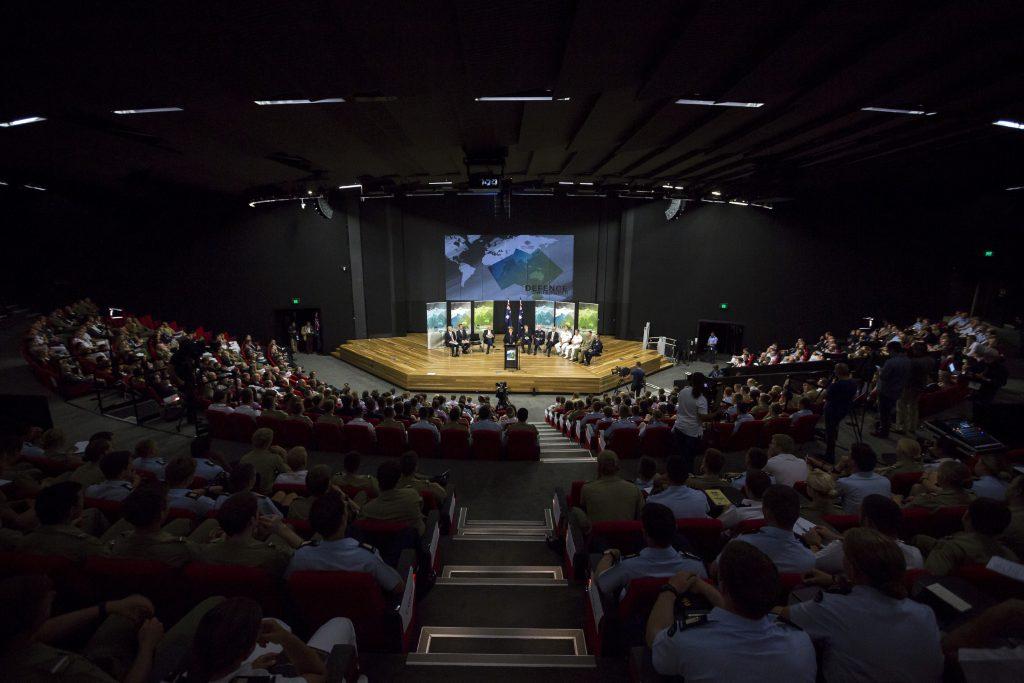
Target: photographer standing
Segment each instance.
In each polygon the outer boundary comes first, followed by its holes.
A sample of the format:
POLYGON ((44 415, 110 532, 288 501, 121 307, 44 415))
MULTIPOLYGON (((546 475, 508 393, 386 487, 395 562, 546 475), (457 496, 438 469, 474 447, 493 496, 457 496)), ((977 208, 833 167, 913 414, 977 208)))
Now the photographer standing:
POLYGON ((634 367, 629 373, 632 377, 631 386, 631 391, 638 396, 645 386, 645 373, 641 366, 641 362, 637 361, 634 367))
POLYGON ((693 465, 703 433, 703 423, 711 421, 716 417, 709 413, 706 393, 705 378, 702 373, 696 372, 689 376, 689 386, 681 389, 678 393, 676 419, 672 432, 674 451, 682 456, 688 473, 694 472, 693 465))

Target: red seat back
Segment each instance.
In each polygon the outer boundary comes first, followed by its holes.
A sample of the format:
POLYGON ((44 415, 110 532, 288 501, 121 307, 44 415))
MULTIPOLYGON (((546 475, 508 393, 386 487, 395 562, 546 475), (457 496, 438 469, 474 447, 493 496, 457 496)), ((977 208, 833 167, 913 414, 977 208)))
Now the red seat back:
POLYGON ((733 427, 735 430, 728 441, 727 450, 732 451, 743 451, 758 445, 760 441, 764 422, 761 420, 748 420, 740 423, 737 428, 734 424, 733 427))
POLYGON ((257 428, 256 418, 251 415, 236 412, 227 415, 228 431, 232 440, 245 443, 249 443, 254 432, 257 428))
POLYGON ((919 482, 923 475, 923 472, 906 472, 894 474, 891 478, 892 493, 904 496, 908 496, 913 485, 919 482))
POLYGON ((787 417, 777 417, 764 420, 764 424, 759 445, 763 448, 767 448, 773 435, 778 433, 789 434, 791 430, 791 419, 787 417))
POLYGON ((275 432, 275 436, 279 432, 280 426, 284 421, 280 419, 264 415, 261 415, 256 418, 257 426, 259 428, 268 428, 275 432))
POLYGON ((924 508, 904 508, 902 512, 900 524, 900 537, 907 541, 917 534, 924 533, 931 515, 931 510, 924 508))
POLYGON ((423 429, 410 429, 408 433, 409 449, 415 451, 419 457, 436 457, 438 454, 438 446, 435 440, 435 436, 431 430, 423 429))
POLYGON ((406 449, 406 434, 404 429, 396 427, 378 427, 376 430, 378 443, 378 447, 383 455, 391 457, 396 457, 402 454, 406 449))
POLYGON ((379 585, 371 574, 360 572, 322 571, 296 571, 287 578, 287 588, 305 631, 310 634, 333 617, 345 617, 351 620, 355 628, 360 650, 401 652, 400 631, 392 634, 386 626, 387 618, 394 612, 385 602, 379 585))
POLYGON ((935 510, 926 522, 924 533, 937 538, 942 538, 963 530, 963 526, 962 519, 967 510, 967 506, 953 506, 949 507, 942 507, 935 510))
POLYGON ((96 555, 87 558, 83 570, 102 599, 118 599, 133 594, 140 594, 150 598, 161 612, 179 613, 184 603, 180 599, 180 572, 175 568, 156 560, 144 560, 102 556, 96 555))
POLYGON ((820 418, 820 415, 813 414, 799 417, 791 424, 791 435, 796 442, 800 444, 812 441, 815 435, 815 426, 820 418))
POLYGON ((644 430, 642 438, 640 440, 640 452, 645 455, 657 458, 664 458, 668 456, 671 446, 671 428, 666 425, 649 424, 644 430))
POLYGON ((757 531, 767 523, 763 518, 761 519, 749 519, 741 521, 735 528, 735 533, 738 534, 752 533, 757 531))
POLYGON ((349 449, 364 454, 373 454, 376 450, 376 445, 374 435, 369 428, 363 425, 355 424, 347 424, 342 428, 349 445, 349 449))
POLYGON ((472 458, 476 460, 497 460, 501 458, 501 437, 500 432, 488 430, 479 430, 472 433, 472 458))
POLYGON ((286 518, 285 523, 293 529, 296 534, 306 539, 310 538, 313 534, 313 532, 309 521, 305 519, 291 518, 286 518))
POLYGON ((209 433, 211 437, 230 440, 232 437, 231 427, 228 421, 228 413, 221 411, 208 409, 205 413, 206 420, 208 424, 209 433))
POLYGON ((645 623, 655 603, 660 592, 660 587, 665 584, 668 577, 660 576, 658 577, 646 577, 634 579, 629 582, 624 596, 618 606, 618 616, 622 622, 637 619, 645 623))
POLYGON ((84 498, 84 508, 95 508, 100 510, 109 519, 115 520, 120 518, 122 505, 121 501, 117 501, 92 498, 84 498))
POLYGON ((1024 583, 988 569, 984 564, 969 564, 960 566, 953 571, 953 575, 963 579, 998 600, 1020 599, 1024 598, 1024 583))
POLYGON ((306 496, 306 485, 303 483, 275 483, 272 488, 274 492, 280 491, 286 493, 294 493, 301 496, 306 496))
POLYGON ((469 431, 460 429, 447 429, 441 431, 441 450, 443 458, 460 459, 468 459, 470 456, 470 448, 469 431))
POLYGON ((260 603, 267 614, 281 614, 277 580, 274 576, 259 568, 230 564, 212 564, 193 562, 184 567, 184 575, 194 603, 198 603, 207 598, 217 596, 250 598, 260 603))
POLYGON ((623 429, 616 429, 612 434, 611 438, 606 441, 606 448, 615 452, 620 459, 634 459, 640 456, 639 429, 621 428, 623 429))
POLYGON ((601 538, 605 543, 605 547, 619 549, 624 554, 638 553, 644 546, 642 523, 638 520, 624 520, 620 521, 613 521, 593 522, 590 537, 594 539, 601 538))
POLYGON ((324 422, 317 422, 313 424, 313 434, 317 449, 322 451, 336 453, 343 453, 348 451, 347 441, 340 425, 334 423, 324 422))
POLYGON ((302 420, 284 420, 279 422, 278 426, 275 432, 275 441, 280 445, 286 448, 301 446, 309 448, 312 446, 312 426, 308 423, 302 420))
POLYGON ((534 432, 527 430, 512 430, 506 432, 507 439, 506 450, 506 456, 508 460, 514 460, 518 461, 529 460, 539 460, 539 454, 540 450, 537 436, 534 432))
POLYGON ((581 494, 583 485, 587 482, 583 480, 574 480, 571 484, 570 491, 567 497, 567 505, 569 508, 581 506, 581 494))
POLYGON ((365 493, 367 497, 367 501, 377 497, 371 488, 364 488, 348 485, 342 485, 341 488, 344 493, 351 498, 353 498, 361 492, 365 493))
POLYGON ((677 530, 688 540, 695 551, 704 559, 709 562, 715 558, 720 550, 723 525, 718 519, 706 518, 684 518, 676 520, 677 530))
POLYGON ((822 520, 834 528, 837 532, 842 533, 848 529, 860 526, 860 519, 859 515, 853 514, 836 514, 832 515, 824 515, 822 520))

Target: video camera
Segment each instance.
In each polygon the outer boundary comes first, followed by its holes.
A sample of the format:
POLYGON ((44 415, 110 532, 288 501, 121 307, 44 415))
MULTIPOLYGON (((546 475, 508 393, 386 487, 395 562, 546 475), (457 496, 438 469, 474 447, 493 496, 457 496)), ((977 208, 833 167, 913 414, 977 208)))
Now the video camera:
POLYGON ((611 371, 611 375, 616 376, 623 378, 629 376, 630 372, 630 368, 623 366, 615 366, 611 371))
POLYGON ((498 400, 498 406, 503 406, 507 404, 509 395, 509 391, 507 382, 502 381, 496 383, 495 395, 498 400))

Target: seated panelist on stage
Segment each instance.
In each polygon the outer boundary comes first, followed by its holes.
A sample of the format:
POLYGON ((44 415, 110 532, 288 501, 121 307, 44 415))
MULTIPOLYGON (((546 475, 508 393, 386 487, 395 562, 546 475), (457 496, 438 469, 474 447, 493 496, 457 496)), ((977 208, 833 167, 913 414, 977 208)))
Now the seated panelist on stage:
POLYGON ((452 356, 458 355, 458 349, 460 345, 456 334, 451 326, 448 326, 445 333, 444 340, 445 345, 449 348, 452 356))
POLYGON ((582 362, 586 365, 590 365, 593 357, 601 355, 603 351, 603 343, 595 332, 590 349, 584 351, 582 355, 582 362))
POLYGON ((583 336, 581 344, 572 351, 569 358, 574 361, 581 361, 584 353, 590 348, 593 342, 594 334, 590 331, 586 331, 583 336))
POLYGON ((565 348, 571 340, 573 335, 571 328, 567 325, 564 329, 559 331, 559 339, 554 348, 555 352, 559 354, 564 353, 565 348))
POLYGON ((559 333, 556 328, 552 327, 547 332, 545 337, 546 355, 550 357, 553 348, 559 343, 559 333))
POLYGON ((456 339, 460 346, 463 353, 468 353, 471 347, 470 338, 470 334, 463 324, 460 324, 456 332, 456 339))
POLYGON ((518 342, 523 348, 523 353, 526 354, 530 353, 532 342, 532 333, 527 325, 523 325, 522 329, 518 335, 518 342))
POLYGON ((562 356, 566 358, 571 358, 572 354, 579 348, 582 343, 583 338, 582 335, 578 329, 575 329, 569 342, 563 346, 562 356))
POLYGON ((495 342, 495 337, 493 332, 490 328, 486 328, 481 336, 483 344, 486 349, 486 353, 489 354, 490 353, 495 342))
POLYGON ((533 337, 534 353, 536 355, 545 344, 547 337, 546 333, 538 327, 534 331, 533 337))

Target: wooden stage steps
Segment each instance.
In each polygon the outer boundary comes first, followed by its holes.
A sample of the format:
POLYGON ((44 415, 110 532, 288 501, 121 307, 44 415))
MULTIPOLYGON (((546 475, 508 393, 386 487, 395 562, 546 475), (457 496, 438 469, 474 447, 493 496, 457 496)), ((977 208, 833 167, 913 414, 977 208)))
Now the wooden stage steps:
POLYGON ((647 374, 671 366, 671 361, 652 350, 643 350, 639 341, 620 340, 603 335, 604 351, 589 367, 554 356, 520 354, 520 371, 503 370, 503 355, 500 341, 489 355, 476 347, 467 355, 452 358, 447 349, 427 349, 425 333, 414 333, 403 337, 391 337, 352 340, 339 346, 331 355, 404 389, 430 391, 492 393, 498 381, 508 382, 510 391, 520 393, 602 393, 624 384, 611 370, 617 366, 632 367, 638 360, 647 374))

